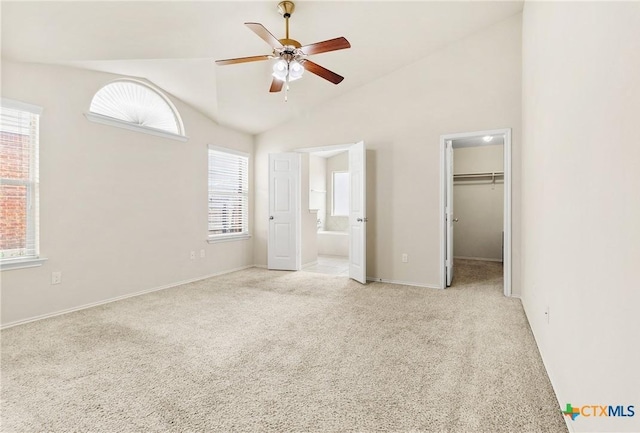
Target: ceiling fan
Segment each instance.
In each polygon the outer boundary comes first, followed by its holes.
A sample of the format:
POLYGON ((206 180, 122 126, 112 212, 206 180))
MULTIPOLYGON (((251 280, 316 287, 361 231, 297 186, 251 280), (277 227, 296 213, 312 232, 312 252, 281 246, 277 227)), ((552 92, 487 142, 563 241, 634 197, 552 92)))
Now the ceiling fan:
MULTIPOLYGON (((219 65, 225 65, 274 59, 278 59, 273 68, 273 78, 269 92, 280 92, 284 86, 286 92, 289 87, 289 82, 294 81, 302 77, 305 70, 329 81, 337 85, 345 78, 307 59, 310 55, 350 48, 350 44, 346 38, 341 37, 303 46, 298 41, 289 38, 289 19, 294 11, 295 7, 294 3, 290 1, 283 1, 278 4, 278 11, 285 17, 286 35, 284 39, 278 39, 261 24, 248 22, 244 24, 273 48, 272 54, 220 60, 215 61, 219 65)), ((285 101, 288 99, 285 93, 285 101)))

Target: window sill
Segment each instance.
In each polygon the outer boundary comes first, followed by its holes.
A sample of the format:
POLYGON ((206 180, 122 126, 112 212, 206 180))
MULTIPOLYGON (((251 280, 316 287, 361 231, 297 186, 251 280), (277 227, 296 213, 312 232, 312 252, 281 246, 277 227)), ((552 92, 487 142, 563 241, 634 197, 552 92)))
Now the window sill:
POLYGON ((37 258, 31 258, 11 259, 7 259, 0 262, 0 271, 3 271, 19 269, 37 267, 42 266, 42 264, 48 259, 39 257, 37 258))
POLYGON ((129 130, 162 137, 184 142, 188 142, 188 137, 157 129, 134 124, 117 119, 95 113, 85 113, 85 117, 89 120, 96 123, 117 127, 129 130))
POLYGON ((222 235, 214 236, 210 236, 207 240, 207 242, 211 244, 216 243, 229 242, 241 240, 246 240, 251 238, 251 234, 242 234, 240 235, 230 235, 226 236, 222 235))

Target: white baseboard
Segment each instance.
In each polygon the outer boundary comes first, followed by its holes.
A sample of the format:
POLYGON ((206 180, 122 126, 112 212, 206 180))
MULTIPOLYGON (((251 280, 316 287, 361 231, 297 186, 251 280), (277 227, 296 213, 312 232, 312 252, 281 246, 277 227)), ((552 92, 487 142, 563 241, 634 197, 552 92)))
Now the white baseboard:
POLYGON ((254 264, 240 267, 186 280, 136 292, 112 298, 62 310, 4 324, 0 326, 2 330, 12 327, 53 317, 102 305, 158 291, 202 280, 209 278, 226 274, 254 267, 254 264))
POLYGON ((566 416, 563 415, 563 419, 565 420, 565 423, 569 432, 571 433, 575 433, 575 430, 573 424, 570 422, 570 418, 566 416))
POLYGON ((319 261, 315 260, 302 265, 301 268, 302 269, 306 268, 307 267, 313 266, 318 264, 318 262, 319 261))
MULTIPOLYGON (((533 336, 536 347, 541 358, 546 372, 550 382, 555 395, 558 402, 558 410, 562 411, 567 401, 562 401, 559 395, 560 393, 558 389, 554 383, 554 379, 552 379, 556 376, 552 374, 552 370, 547 363, 541 351, 536 335, 531 326, 531 323, 529 319, 528 309, 524 302, 521 300, 523 308, 528 324, 533 336)), ((568 430, 571 433, 575 433, 575 429, 569 417, 562 415, 568 430)))
POLYGON ((454 256, 454 260, 455 259, 474 260, 479 261, 502 262, 504 261, 502 259, 490 258, 474 257, 458 256, 454 256))
POLYGON ((267 265, 262 265, 254 264, 253 267, 254 267, 262 269, 267 269, 267 265))
POLYGON ((396 280, 391 280, 373 277, 367 277, 367 281, 374 282, 378 282, 403 285, 417 287, 435 289, 440 289, 439 285, 431 284, 425 284, 413 282, 404 281, 396 280))

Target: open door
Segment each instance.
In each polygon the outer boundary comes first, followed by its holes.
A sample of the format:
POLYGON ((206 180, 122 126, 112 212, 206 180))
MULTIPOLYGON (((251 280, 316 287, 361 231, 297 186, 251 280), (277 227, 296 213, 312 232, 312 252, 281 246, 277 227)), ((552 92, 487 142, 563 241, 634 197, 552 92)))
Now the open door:
POLYGON ((349 277, 363 284, 366 284, 366 224, 367 220, 366 215, 366 155, 363 141, 352 145, 349 149, 350 195, 349 230, 350 241, 349 245, 349 277))
POLYGON ((268 245, 268 269, 277 270, 299 270, 301 266, 301 256, 300 247, 301 241, 300 202, 301 158, 299 153, 281 153, 277 154, 269 154, 269 222, 268 245))
POLYGON ((452 281, 453 275, 453 225, 454 221, 453 216, 453 170, 454 166, 453 159, 453 144, 451 140, 446 140, 446 156, 445 158, 447 162, 446 169, 446 183, 447 181, 445 204, 446 230, 446 286, 449 287, 452 281))

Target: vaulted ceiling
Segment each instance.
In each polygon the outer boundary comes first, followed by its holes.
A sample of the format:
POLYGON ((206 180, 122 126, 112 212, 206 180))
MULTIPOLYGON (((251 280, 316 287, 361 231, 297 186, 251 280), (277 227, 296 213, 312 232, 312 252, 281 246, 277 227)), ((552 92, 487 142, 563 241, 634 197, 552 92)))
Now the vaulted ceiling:
POLYGON ((270 47, 242 24, 246 22, 260 22, 278 38, 284 38, 284 20, 277 10, 277 1, 215 1, 191 2, 187 1, 95 2, 88 1, 38 2, 12 2, 2 1, 2 58, 8 60, 68 65, 147 79, 221 124, 253 134, 259 133, 306 114, 315 106, 409 64, 453 42, 522 11, 522 2, 440 1, 436 2, 358 1, 297 1, 295 11, 290 21, 290 36, 305 45, 344 35, 353 48, 312 56, 313 61, 344 76, 345 80, 337 86, 309 73, 291 84, 288 102, 284 102, 283 93, 269 93, 272 61, 216 66, 213 60, 271 53, 270 47))

